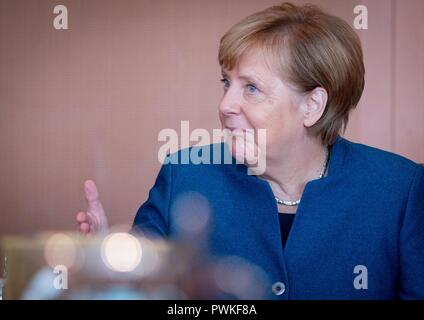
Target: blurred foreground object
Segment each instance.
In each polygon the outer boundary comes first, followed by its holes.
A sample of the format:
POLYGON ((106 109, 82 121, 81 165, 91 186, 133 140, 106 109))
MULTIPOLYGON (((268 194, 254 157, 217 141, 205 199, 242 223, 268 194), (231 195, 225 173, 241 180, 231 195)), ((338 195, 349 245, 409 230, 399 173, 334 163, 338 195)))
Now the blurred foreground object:
POLYGON ((214 299, 260 299, 264 296, 267 283, 266 277, 263 271, 238 257, 213 258, 187 242, 169 242, 140 237, 124 232, 116 232, 104 236, 88 237, 76 233, 62 232, 52 232, 30 237, 7 236, 1 240, 1 251, 2 262, 7 256, 7 272, 3 294, 3 299, 214 299))

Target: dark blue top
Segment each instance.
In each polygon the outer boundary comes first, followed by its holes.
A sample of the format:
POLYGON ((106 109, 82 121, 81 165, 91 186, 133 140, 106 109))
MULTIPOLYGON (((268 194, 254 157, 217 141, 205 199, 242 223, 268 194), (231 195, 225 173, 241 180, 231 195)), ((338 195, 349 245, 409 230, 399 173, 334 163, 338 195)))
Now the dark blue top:
POLYGON ((294 220, 295 214, 283 213, 279 213, 279 218, 280 228, 282 243, 283 248, 284 248, 292 225, 294 220))
POLYGON ((326 177, 308 182, 305 187, 285 247, 282 248, 277 205, 271 187, 266 181, 247 174, 247 167, 241 164, 212 164, 212 152, 223 152, 223 156, 229 152, 224 144, 185 149, 168 157, 161 169, 147 200, 139 209, 134 221, 134 231, 140 231, 147 235, 174 239, 193 236, 193 223, 204 222, 207 214, 208 228, 196 235, 203 237, 211 254, 218 258, 236 256, 262 271, 261 283, 267 299, 400 299, 424 298, 424 168, 401 156, 357 143, 339 137, 333 145, 326 177), (199 156, 203 163, 176 164, 177 160, 188 153, 199 156), (275 290, 276 286, 281 289, 283 282, 285 290, 275 290))

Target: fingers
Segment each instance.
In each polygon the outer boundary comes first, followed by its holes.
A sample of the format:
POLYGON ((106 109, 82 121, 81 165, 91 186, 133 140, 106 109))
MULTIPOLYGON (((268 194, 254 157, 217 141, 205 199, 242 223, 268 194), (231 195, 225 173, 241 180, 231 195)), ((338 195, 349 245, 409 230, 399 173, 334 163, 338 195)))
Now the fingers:
POLYGON ((82 212, 78 212, 76 216, 76 219, 79 224, 85 222, 89 221, 88 220, 88 218, 86 214, 87 213, 80 211, 82 212))
POLYGON ((85 234, 90 232, 91 231, 91 227, 90 226, 87 222, 84 222, 80 224, 79 227, 80 232, 85 234))
POLYGON ((90 233, 100 233, 108 231, 108 225, 107 218, 105 214, 101 203, 99 198, 99 194, 97 188, 95 184, 92 180, 87 180, 84 184, 84 191, 88 206, 88 208, 86 212, 81 211, 77 213, 76 218, 78 224, 78 228, 80 232, 85 234, 90 233))
POLYGON ((93 180, 88 180, 84 182, 84 187, 85 195, 88 205, 88 211, 94 214, 95 215, 100 216, 104 215, 104 211, 101 203, 99 198, 99 194, 97 188, 93 180))
POLYGON ((83 211, 77 213, 76 218, 78 224, 78 228, 81 233, 88 233, 90 230, 91 229, 90 224, 88 217, 85 212, 81 212, 83 211))

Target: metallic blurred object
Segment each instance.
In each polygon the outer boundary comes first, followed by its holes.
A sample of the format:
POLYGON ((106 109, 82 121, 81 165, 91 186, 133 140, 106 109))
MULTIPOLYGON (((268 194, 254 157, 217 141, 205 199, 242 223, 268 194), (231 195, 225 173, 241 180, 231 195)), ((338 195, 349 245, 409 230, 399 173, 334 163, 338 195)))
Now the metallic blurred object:
POLYGON ((3 257, 7 257, 7 282, 3 292, 5 299, 214 299, 262 299, 268 284, 265 273, 257 267, 238 257, 215 258, 208 255, 204 247, 194 247, 193 242, 153 240, 123 232, 116 232, 103 236, 83 236, 79 234, 66 232, 42 233, 33 237, 23 237, 11 236, 3 238, 0 246, 3 257))
POLYGON ((0 276, 0 300, 3 300, 3 288, 4 288, 7 276, 7 258, 5 255, 4 258, 2 260, 2 266, 1 271, 2 269, 0 276))

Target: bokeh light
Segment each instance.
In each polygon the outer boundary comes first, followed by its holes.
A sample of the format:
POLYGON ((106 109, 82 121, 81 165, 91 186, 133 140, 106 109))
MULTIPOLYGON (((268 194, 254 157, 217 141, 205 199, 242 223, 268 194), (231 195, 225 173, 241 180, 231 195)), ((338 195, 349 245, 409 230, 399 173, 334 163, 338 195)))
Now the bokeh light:
POLYGON ((162 258, 156 247, 154 243, 148 239, 140 238, 141 247, 142 247, 143 258, 138 267, 134 271, 138 276, 142 277, 146 277, 151 275, 160 270, 162 258))
POLYGON ((186 236, 190 237, 199 235, 207 229, 209 223, 211 208, 206 198, 200 194, 195 192, 187 192, 180 195, 174 203, 172 207, 172 213, 175 220, 177 230, 180 235, 186 237, 186 236))
POLYGON ((268 281, 266 276, 262 269, 240 257, 236 256, 230 256, 219 259, 215 266, 213 273, 213 277, 218 288, 223 292, 231 295, 238 299, 263 299, 265 292, 265 288, 268 281))
POLYGON ((69 236, 65 234, 61 233, 56 233, 49 237, 45 244, 44 251, 44 256, 47 263, 50 267, 54 268, 59 265, 63 265, 70 269, 74 265, 76 258, 77 250, 76 245, 73 239, 69 236))
POLYGON ((132 272, 139 264, 142 257, 142 248, 140 242, 132 234, 121 232, 119 233, 112 233, 103 240, 101 248, 101 254, 103 261, 109 269, 119 272, 132 272))

